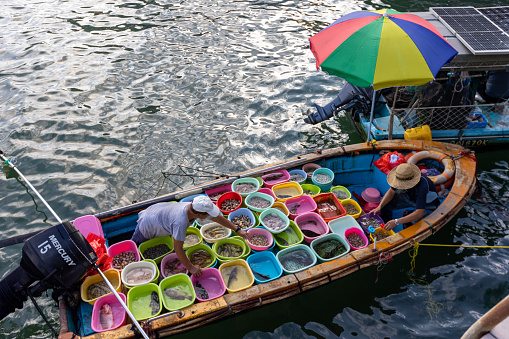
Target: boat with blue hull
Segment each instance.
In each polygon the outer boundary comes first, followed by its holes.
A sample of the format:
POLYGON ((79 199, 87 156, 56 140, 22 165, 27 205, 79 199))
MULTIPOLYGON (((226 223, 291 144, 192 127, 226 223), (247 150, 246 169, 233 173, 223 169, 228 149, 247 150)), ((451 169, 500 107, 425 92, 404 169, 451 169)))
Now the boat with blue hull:
MULTIPOLYGON (((334 281, 378 262, 380 255, 396 255, 412 247, 414 241, 422 241, 442 228, 466 203, 473 193, 476 185, 476 158, 466 149, 457 145, 415 140, 392 140, 371 144, 364 143, 323 150, 303 155, 200 185, 195 187, 91 216, 97 220, 110 247, 130 238, 136 226, 138 212, 156 203, 187 200, 198 194, 205 194, 230 185, 239 178, 258 178, 271 173, 304 169, 307 164, 323 168, 323 172, 333 171, 332 187, 341 186, 350 192, 352 204, 361 205, 355 193, 360 194, 367 188, 376 188, 382 195, 389 189, 386 176, 375 164, 386 152, 397 152, 403 155, 424 151, 443 154, 454 167, 454 179, 452 185, 442 193, 440 206, 431 214, 417 223, 383 239, 359 249, 347 248, 346 252, 331 260, 315 260, 305 269, 292 271, 287 268, 283 274, 280 269, 257 272, 257 279, 252 286, 238 291, 230 291, 211 300, 197 301, 179 310, 162 310, 160 315, 141 321, 143 329, 162 337, 168 336, 202 326, 221 318, 249 309, 281 300, 334 281), (259 277, 279 271, 278 278, 264 280, 259 277)), ((128 318, 126 324, 114 329, 97 333, 89 326, 93 320, 92 305, 79 298, 72 300, 72 292, 59 300, 60 327, 60 338, 134 338, 137 330, 128 318)), ((286 245, 280 234, 273 234, 276 245, 265 250, 273 265, 279 266, 277 257, 294 249, 306 248, 307 253, 312 253, 312 242, 302 241, 306 235, 300 237, 300 242, 286 245)), ((346 226, 357 228, 362 236, 362 230, 353 215, 343 215, 323 223, 333 232, 337 242, 342 242, 347 237, 346 226)), ((260 252, 253 251, 243 254, 245 267, 261 259, 260 252)), ((123 285, 122 292, 129 293, 123 285)), ((287 182, 288 187, 297 183, 287 182)), ((212 244, 200 244, 213 248, 212 244)))

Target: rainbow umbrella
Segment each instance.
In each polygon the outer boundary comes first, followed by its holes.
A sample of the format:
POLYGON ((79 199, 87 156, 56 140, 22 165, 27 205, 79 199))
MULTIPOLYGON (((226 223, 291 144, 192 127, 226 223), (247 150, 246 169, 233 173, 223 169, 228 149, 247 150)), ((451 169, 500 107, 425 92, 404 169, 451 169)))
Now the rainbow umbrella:
POLYGON ((374 11, 359 11, 350 13, 342 17, 315 35, 310 38, 310 48, 315 57, 317 69, 321 69, 331 74, 339 76, 355 86, 362 87, 374 86, 372 108, 369 132, 371 130, 376 90, 389 87, 401 86, 422 85, 433 79, 443 65, 451 61, 458 52, 449 44, 433 25, 422 18, 415 15, 402 13, 388 9, 374 11))
POLYGON ((375 90, 388 87, 416 85, 422 85, 433 79, 443 65, 451 61, 458 52, 450 45, 434 26, 422 18, 412 14, 407 14, 388 9, 374 11, 359 11, 350 13, 340 18, 326 28, 310 38, 310 48, 316 59, 316 66, 329 73, 343 78, 352 84, 361 87, 373 86, 375 90))

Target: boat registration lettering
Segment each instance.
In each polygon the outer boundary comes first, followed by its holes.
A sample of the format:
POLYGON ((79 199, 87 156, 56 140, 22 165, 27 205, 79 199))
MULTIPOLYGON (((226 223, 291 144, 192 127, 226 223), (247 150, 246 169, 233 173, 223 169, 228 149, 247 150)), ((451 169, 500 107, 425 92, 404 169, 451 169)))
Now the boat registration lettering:
POLYGON ((52 244, 55 249, 69 266, 74 266, 76 265, 70 256, 66 253, 65 249, 63 249, 61 245, 54 235, 50 235, 49 238, 50 244, 47 240, 43 242, 37 246, 40 250, 40 253, 43 254, 47 253, 52 247, 51 245, 52 244))
POLYGON ((487 139, 483 139, 485 140, 466 140, 456 141, 452 141, 449 143, 456 144, 463 146, 487 146, 489 140, 487 139))

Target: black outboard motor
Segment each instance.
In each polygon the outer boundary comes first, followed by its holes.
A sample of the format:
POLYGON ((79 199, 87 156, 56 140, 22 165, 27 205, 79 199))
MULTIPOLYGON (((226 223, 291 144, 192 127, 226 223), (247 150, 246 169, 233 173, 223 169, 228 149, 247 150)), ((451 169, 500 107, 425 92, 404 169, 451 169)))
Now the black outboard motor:
POLYGON ((30 296, 32 300, 34 296, 40 296, 46 289, 69 289, 82 280, 86 274, 94 265, 98 258, 91 246, 82 235, 68 220, 60 224, 49 228, 35 235, 26 241, 22 249, 22 258, 19 266, 0 281, 0 321, 17 308, 21 309, 25 300, 30 296))
POLYGON ((369 114, 370 111, 371 99, 373 95, 373 87, 364 88, 355 86, 347 83, 341 90, 336 98, 328 104, 322 107, 316 104, 314 104, 317 110, 315 113, 309 113, 309 109, 307 116, 304 121, 309 124, 316 124, 329 119, 336 113, 343 110, 347 111, 351 109, 360 112, 369 114))

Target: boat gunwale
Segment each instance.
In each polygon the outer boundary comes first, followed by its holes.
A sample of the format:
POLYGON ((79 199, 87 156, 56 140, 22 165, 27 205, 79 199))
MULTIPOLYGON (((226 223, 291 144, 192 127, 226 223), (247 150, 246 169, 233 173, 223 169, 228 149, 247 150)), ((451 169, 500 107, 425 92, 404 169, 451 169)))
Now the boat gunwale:
MULTIPOLYGON (((415 224, 377 243, 377 251, 373 251, 373 243, 361 250, 354 251, 337 259, 319 264, 300 272, 285 276, 264 284, 255 285, 248 289, 231 294, 226 294, 219 298, 206 302, 194 304, 183 310, 184 316, 171 315, 151 322, 151 328, 160 335, 168 335, 183 332, 231 314, 286 298, 333 281, 378 262, 380 253, 388 252, 392 255, 396 255, 412 247, 415 242, 420 242, 436 232, 452 219, 465 204, 474 192, 476 180, 476 161, 467 157, 461 157, 454 160, 456 170, 454 183, 445 199, 433 213, 415 224)), ((273 171, 275 167, 282 166, 288 168, 357 152, 392 150, 432 150, 454 157, 463 152, 468 153, 467 149, 458 145, 416 140, 399 140, 379 141, 373 144, 353 144, 306 154, 239 173, 242 177, 254 172, 273 171)), ((158 202, 175 200, 175 198, 204 192, 210 186, 219 186, 224 184, 225 179, 217 179, 208 183, 142 202, 149 205, 158 202)), ((110 338, 135 338, 131 323, 117 329, 83 337, 89 339, 110 338)), ((103 222, 136 212, 142 209, 139 203, 95 215, 103 222)), ((67 325, 60 316, 62 333, 58 338, 65 339, 68 334, 67 325)), ((64 313, 65 303, 59 303, 60 314, 64 313)), ((226 180, 234 181, 238 176, 226 180)))

